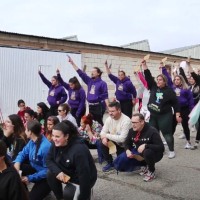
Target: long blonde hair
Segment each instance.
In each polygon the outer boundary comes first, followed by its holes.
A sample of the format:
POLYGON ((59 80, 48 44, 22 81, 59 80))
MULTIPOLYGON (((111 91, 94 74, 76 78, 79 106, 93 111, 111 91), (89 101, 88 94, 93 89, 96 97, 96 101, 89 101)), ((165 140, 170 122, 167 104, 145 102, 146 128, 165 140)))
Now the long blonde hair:
POLYGON ((183 89, 189 89, 189 87, 186 82, 182 75, 175 75, 174 77, 173 84, 175 84, 175 79, 176 77, 180 78, 181 82, 181 85, 183 89))

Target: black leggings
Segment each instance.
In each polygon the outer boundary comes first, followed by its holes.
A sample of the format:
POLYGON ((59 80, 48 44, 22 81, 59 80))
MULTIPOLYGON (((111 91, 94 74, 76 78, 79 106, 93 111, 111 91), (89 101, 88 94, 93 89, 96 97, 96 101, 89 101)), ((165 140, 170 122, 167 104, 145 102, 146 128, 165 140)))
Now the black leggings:
MULTIPOLYGON (((189 141, 190 141, 190 132, 188 123, 189 119, 189 116, 190 112, 189 107, 182 107, 180 112, 181 114, 182 122, 181 122, 185 136, 186 136, 186 140, 189 141)), ((176 117, 174 114, 173 121, 173 134, 175 133, 177 124, 176 117)))
MULTIPOLYGON (((51 190, 47 182, 47 179, 42 179, 42 180, 35 182, 34 181, 34 185, 29 193, 29 199, 32 200, 42 200, 49 194, 51 190)), ((27 164, 22 164, 21 167, 22 172, 22 176, 25 176, 30 175, 35 173, 36 171, 31 165, 27 164)))

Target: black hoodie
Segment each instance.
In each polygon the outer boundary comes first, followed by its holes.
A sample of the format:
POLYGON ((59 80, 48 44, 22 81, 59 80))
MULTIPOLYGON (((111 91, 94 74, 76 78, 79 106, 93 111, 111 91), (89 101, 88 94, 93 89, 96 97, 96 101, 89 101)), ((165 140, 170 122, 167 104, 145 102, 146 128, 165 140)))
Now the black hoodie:
POLYGON ((12 167, 9 167, 1 172, 0 173, 0 200, 22 200, 24 199, 23 194, 23 188, 21 180, 19 175, 17 171, 12 167))
POLYGON ((57 176, 60 172, 64 172, 66 174, 71 177, 70 182, 80 185, 80 195, 78 199, 81 200, 85 200, 89 198, 91 189, 95 183, 97 178, 97 171, 92 157, 88 148, 79 137, 75 137, 71 139, 71 141, 66 146, 62 147, 57 147, 53 144, 51 147, 46 160, 48 169, 57 176))

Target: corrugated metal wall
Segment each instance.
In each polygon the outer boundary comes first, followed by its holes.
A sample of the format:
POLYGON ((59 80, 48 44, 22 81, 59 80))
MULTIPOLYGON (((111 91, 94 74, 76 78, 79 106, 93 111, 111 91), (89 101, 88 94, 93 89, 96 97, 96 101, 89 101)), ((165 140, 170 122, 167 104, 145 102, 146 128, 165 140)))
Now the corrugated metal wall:
MULTIPOLYGON (((46 85, 42 82, 38 74, 39 65, 41 67, 42 73, 50 80, 53 75, 56 75, 56 70, 59 66, 63 79, 68 82, 69 78, 75 76, 79 77, 76 72, 68 62, 66 57, 67 53, 57 52, 44 51, 14 48, 0 47, 0 107, 3 114, 4 118, 10 114, 16 113, 18 111, 17 102, 19 99, 23 99, 26 103, 26 105, 34 109, 35 111, 37 103, 42 101, 47 103, 47 97, 48 89, 46 85)), ((68 53, 73 59, 76 64, 81 67, 81 54, 76 54, 68 53)))

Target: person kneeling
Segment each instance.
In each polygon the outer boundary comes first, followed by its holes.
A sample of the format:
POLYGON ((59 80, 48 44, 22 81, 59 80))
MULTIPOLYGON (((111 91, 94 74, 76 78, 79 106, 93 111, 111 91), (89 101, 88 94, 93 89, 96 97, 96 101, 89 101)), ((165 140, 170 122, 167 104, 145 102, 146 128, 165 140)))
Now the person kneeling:
POLYGON ((132 171, 137 170, 139 166, 142 166, 142 170, 139 175, 144 175, 144 181, 150 181, 154 179, 155 177, 155 163, 160 161, 162 159, 164 150, 164 146, 162 141, 160 135, 157 130, 146 123, 142 114, 138 113, 135 113, 131 119, 132 123, 132 129, 130 129, 127 137, 124 143, 125 151, 125 152, 121 154, 114 160, 114 164, 115 168, 119 171, 132 171))

